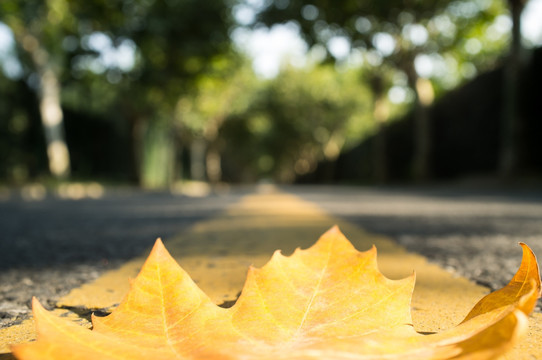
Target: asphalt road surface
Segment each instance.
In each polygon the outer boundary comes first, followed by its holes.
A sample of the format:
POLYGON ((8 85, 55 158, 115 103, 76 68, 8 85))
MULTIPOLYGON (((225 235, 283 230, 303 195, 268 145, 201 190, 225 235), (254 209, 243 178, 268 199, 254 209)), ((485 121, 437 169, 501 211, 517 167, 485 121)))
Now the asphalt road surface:
MULTIPOLYGON (((0 201, 0 327, 7 326, 29 315, 30 296, 37 295, 40 299, 53 301, 73 288, 96 278, 105 270, 119 266, 123 261, 141 254, 152 245, 156 237, 169 238, 199 221, 211 217, 255 189, 246 187, 195 198, 184 196, 128 190, 109 193, 99 199, 66 200, 50 195, 39 201, 27 201, 16 196, 0 201)), ((494 289, 506 284, 518 267, 521 259, 520 241, 527 243, 537 254, 542 254, 542 190, 478 190, 440 187, 426 188, 393 188, 323 187, 292 187, 280 188, 317 204, 332 214, 346 219, 372 232, 389 236, 411 251, 422 254, 443 267, 494 289)))
POLYGON ((195 223, 212 216, 239 200, 248 190, 239 189, 218 195, 214 194, 203 197, 192 197, 125 189, 107 193, 103 198, 70 200, 51 195, 37 201, 28 201, 16 195, 0 203, 0 327, 8 326, 28 316, 32 295, 53 305, 56 298, 63 296, 71 289, 96 278, 105 271, 119 266, 125 261, 146 252, 158 237, 166 239, 186 229, 195 223))
POLYGON ((316 203, 329 212, 356 224, 370 232, 387 235, 411 251, 422 254, 445 269, 462 275, 494 290, 504 286, 513 276, 520 264, 522 252, 518 243, 523 242, 530 246, 532 250, 542 258, 542 190, 534 189, 516 189, 512 190, 451 188, 443 186, 428 188, 404 188, 384 189, 344 187, 340 188, 310 187, 291 189, 298 195, 305 199, 316 203))

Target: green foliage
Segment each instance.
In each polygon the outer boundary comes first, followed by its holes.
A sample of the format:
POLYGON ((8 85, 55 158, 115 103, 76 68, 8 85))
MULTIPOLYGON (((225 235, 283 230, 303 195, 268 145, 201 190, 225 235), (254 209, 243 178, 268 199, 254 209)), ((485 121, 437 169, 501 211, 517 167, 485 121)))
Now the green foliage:
POLYGON ((289 21, 293 21, 299 24, 304 37, 310 45, 317 45, 327 50, 329 62, 343 63, 349 57, 345 52, 354 52, 365 60, 364 64, 369 71, 374 70, 378 77, 384 77, 381 73, 382 66, 399 76, 391 83, 379 81, 388 87, 377 86, 369 79, 375 98, 374 118, 379 124, 378 146, 375 146, 374 173, 385 182, 386 169, 381 165, 386 163, 384 126, 379 126, 387 121, 389 111, 383 99, 391 86, 400 87, 412 94, 409 100, 414 109, 415 118, 413 131, 415 145, 411 160, 412 176, 416 181, 425 181, 431 176, 430 157, 432 142, 427 109, 435 97, 435 84, 438 90, 447 90, 493 65, 504 46, 502 33, 490 28, 506 10, 506 1, 468 0, 413 1, 341 0, 331 2, 327 0, 278 0, 267 3, 259 15, 259 20, 268 26, 289 21), (348 51, 336 51, 339 42, 348 51))
MULTIPOLYGON (((310 45, 319 45, 329 50, 324 65, 303 69, 286 69, 275 79, 264 81, 255 77, 246 59, 234 52, 228 35, 233 22, 230 8, 238 1, 164 0, 104 0, 82 1, 56 0, 1 0, 0 19, 12 29, 17 43, 15 54, 24 71, 23 78, 30 86, 1 79, 1 94, 18 93, 17 101, 0 100, 0 115, 8 119, 10 140, 0 144, 1 148, 14 154, 14 148, 36 137, 36 120, 39 116, 33 102, 27 109, 20 99, 24 91, 34 91, 32 102, 39 92, 33 82, 38 71, 31 56, 47 55, 42 59, 55 69, 62 87, 62 106, 70 112, 71 126, 87 126, 92 121, 77 122, 77 118, 98 119, 130 137, 132 158, 140 183, 147 187, 166 187, 173 181, 179 149, 187 150, 192 142, 206 143, 207 151, 222 154, 225 180, 250 181, 263 177, 286 181, 313 170, 319 161, 336 159, 340 152, 373 134, 378 127, 373 120, 375 102, 384 101, 388 119, 408 112, 413 99, 412 77, 416 58, 425 57, 436 67, 428 75, 438 95, 475 74, 494 65, 509 39, 496 25, 506 8, 505 0, 409 1, 297 0, 264 2, 268 5, 258 19, 268 25, 293 20, 299 23, 304 37, 310 45), (92 37, 99 37, 113 49, 130 48, 134 53, 133 65, 106 63, 100 50, 90 45, 92 37), (361 58, 358 70, 344 66, 334 67, 330 64, 346 65, 344 59, 332 58, 330 42, 337 37, 345 38, 361 58), (393 104, 386 95, 393 86, 409 90, 403 102, 393 104), (378 43, 378 37, 383 34, 393 41, 393 48, 387 54, 378 43), (427 40, 419 41, 410 35, 414 30, 427 35, 427 40)), ((31 177, 37 172, 29 164, 43 164, 43 158, 31 159, 22 152, 11 157, 10 163, 0 163, 0 178, 31 177)), ((31 153, 44 146, 43 142, 33 141, 31 153)), ((84 167, 74 163, 74 170, 84 167)))
MULTIPOLYGON (((230 1, 171 0, 167 1, 125 0, 108 0, 78 1, 56 0, 39 1, 5 0, 0 3, 0 20, 9 26, 14 33, 17 46, 16 55, 24 70, 23 77, 32 83, 43 68, 53 69, 61 84, 62 105, 73 113, 88 114, 102 118, 108 118, 120 128, 126 128, 134 138, 132 142, 135 147, 133 154, 140 181, 143 185, 164 187, 170 182, 172 163, 156 167, 156 154, 175 152, 176 139, 173 132, 176 105, 179 98, 193 90, 203 76, 214 67, 217 59, 230 51, 231 43, 227 32, 233 21, 230 14, 230 1), (111 52, 132 49, 135 58, 133 65, 120 65, 107 59, 111 52), (168 145, 162 145, 165 135, 172 138, 168 145), (164 146, 171 148, 165 152, 164 146), (98 39, 100 44, 93 45, 98 39)), ((165 156, 163 161, 171 162, 174 156, 165 156)), ((39 84, 35 88, 39 94, 39 84)))
POLYGON ((258 92, 260 83, 253 73, 247 61, 241 58, 236 53, 229 53, 214 59, 209 65, 209 69, 204 76, 199 77, 195 85, 195 89, 178 99, 176 107, 176 120, 187 137, 205 138, 209 141, 214 140, 220 127, 227 117, 244 112, 249 107, 253 100, 252 95, 258 92))
POLYGON ((359 1, 345 0, 330 2, 326 0, 290 0, 288 1, 272 1, 259 15, 257 25, 260 21, 269 26, 278 23, 294 21, 299 24, 304 38, 310 45, 319 44, 328 50, 328 58, 333 60, 329 47, 331 40, 338 37, 346 38, 353 49, 362 53, 368 66, 378 68, 383 62, 405 73, 413 71, 414 59, 420 55, 425 55, 438 67, 430 73, 422 75, 430 77, 438 88, 448 89, 471 77, 478 71, 486 70, 494 66, 495 62, 501 55, 507 43, 508 35, 497 23, 503 19, 498 16, 508 13, 506 1, 467 0, 413 1, 406 2, 397 0, 386 1, 370 0, 359 1), (379 42, 384 36, 392 48, 384 50, 379 42))
POLYGON ((310 69, 301 70, 287 69, 276 78, 267 82, 257 95, 252 105, 243 113, 232 114, 224 126, 223 135, 226 141, 232 145, 225 149, 227 156, 236 160, 235 172, 241 174, 241 180, 252 180, 263 177, 269 177, 281 182, 293 181, 296 176, 312 171, 320 160, 334 160, 343 148, 359 140, 374 125, 366 115, 370 99, 370 93, 359 81, 359 71, 337 72, 332 66, 320 66, 310 69))

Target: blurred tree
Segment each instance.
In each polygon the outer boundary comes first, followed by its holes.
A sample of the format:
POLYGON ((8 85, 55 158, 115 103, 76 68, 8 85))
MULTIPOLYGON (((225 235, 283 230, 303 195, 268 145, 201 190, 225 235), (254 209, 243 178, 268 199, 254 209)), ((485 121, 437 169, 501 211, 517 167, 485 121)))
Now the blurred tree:
MULTIPOLYGON (((134 40, 140 52, 139 76, 129 87, 143 98, 141 102, 148 107, 143 111, 133 111, 143 116, 134 119, 135 132, 140 134, 143 152, 141 156, 141 183, 147 187, 165 187, 171 182, 174 169, 175 132, 173 128, 176 105, 180 96, 194 89, 199 78, 211 70, 216 58, 229 51, 231 43, 227 32, 233 21, 230 13, 229 2, 225 1, 202 2, 197 0, 177 0, 173 1, 154 1, 126 2, 124 7, 125 17, 124 35, 134 40)), ((131 98, 124 103, 137 106, 131 98)))
POLYGON ((35 84, 40 98, 42 119, 48 144, 51 172, 59 177, 68 176, 70 167, 68 152, 62 126, 63 116, 61 100, 68 106, 77 106, 79 110, 104 114, 110 118, 121 118, 129 122, 135 156, 134 165, 140 185, 151 188, 168 186, 173 176, 176 137, 173 129, 176 103, 181 95, 193 90, 198 78, 205 74, 217 56, 230 50, 228 31, 233 22, 230 7, 236 0, 204 2, 193 0, 97 0, 85 2, 75 2, 63 0, 7 0, 0 3, 0 19, 12 29, 19 49, 19 60, 27 71, 25 77, 30 84, 35 84), (71 92, 62 92, 62 86, 68 87, 71 92))
POLYGON ((67 178, 70 173, 70 157, 64 134, 63 115, 61 104, 61 96, 60 79, 65 62, 64 51, 62 47, 62 39, 75 30, 77 23, 76 19, 68 1, 62 0, 50 0, 46 1, 36 0, 23 1, 19 0, 5 0, 0 3, 0 20, 9 26, 13 33, 17 43, 20 56, 29 72, 29 79, 37 89, 41 119, 45 136, 50 173, 54 176, 60 178, 67 178))
MULTIPOLYGON (((336 72, 334 68, 329 66, 319 66, 308 69, 285 69, 276 78, 269 80, 256 96, 254 102, 245 112, 234 114, 225 124, 223 134, 224 140, 236 145, 225 149, 228 157, 246 165, 237 171, 245 181, 260 178, 271 178, 279 182, 293 182, 296 176, 304 175, 314 170, 319 161, 326 160, 330 163, 337 158, 343 148, 351 145, 363 136, 368 136, 372 129, 372 123, 364 116, 369 108, 369 91, 358 81, 360 74, 356 71, 336 72)), ((332 180, 334 170, 330 168, 327 172, 328 180, 332 180)))
POLYGON ((520 134, 520 113, 518 108, 520 84, 520 75, 524 65, 522 60, 523 54, 521 31, 521 15, 528 0, 508 0, 512 22, 512 27, 510 44, 508 56, 504 70, 503 93, 503 97, 501 133, 501 144, 499 164, 499 172, 502 180, 507 181, 511 180, 518 167, 520 134))
POLYGON ((215 59, 212 63, 208 72, 197 80, 195 92, 191 92, 180 98, 177 104, 176 113, 178 122, 181 126, 181 132, 188 136, 188 140, 191 144, 191 179, 201 181, 208 180, 212 183, 218 183, 222 178, 221 153, 223 142, 219 135, 224 122, 228 119, 246 111, 252 102, 254 97, 258 92, 261 84, 255 76, 248 63, 234 52, 215 59))
POLYGON ((414 177, 420 181, 430 177, 429 160, 431 149, 431 131, 426 108, 433 101, 434 83, 428 79, 440 77, 446 81, 458 83, 460 79, 471 76, 475 73, 477 66, 493 62, 502 49, 502 37, 496 37, 488 29, 505 10, 505 4, 501 1, 494 2, 478 0, 436 1, 379 1, 365 0, 361 1, 341 0, 332 3, 326 0, 276 0, 268 4, 259 15, 259 20, 267 25, 289 21, 295 21, 300 25, 302 34, 309 45, 317 45, 326 48, 331 61, 344 62, 352 52, 361 53, 368 64, 377 67, 384 63, 404 74, 407 80, 407 85, 414 97, 416 117, 415 126, 415 148, 412 163, 414 177), (439 68, 450 67, 444 71, 457 76, 451 81, 438 72, 439 68))
POLYGON ((387 80, 385 72, 380 69, 375 69, 375 71, 367 72, 365 81, 369 84, 373 97, 373 117, 376 127, 373 155, 374 169, 374 181, 378 184, 383 184, 387 182, 388 175, 386 149, 386 128, 390 114, 389 103, 387 99, 386 89, 390 87, 386 85, 387 80))

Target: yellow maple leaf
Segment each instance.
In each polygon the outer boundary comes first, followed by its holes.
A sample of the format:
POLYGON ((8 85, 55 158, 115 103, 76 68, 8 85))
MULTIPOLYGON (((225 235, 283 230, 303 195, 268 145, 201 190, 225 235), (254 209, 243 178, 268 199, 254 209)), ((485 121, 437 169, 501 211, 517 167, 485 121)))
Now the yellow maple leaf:
POLYGON ((216 306, 197 286, 158 240, 123 302, 108 317, 93 317, 93 331, 50 314, 34 298, 33 308, 38 334, 37 342, 13 346, 13 353, 20 360, 78 359, 354 359, 492 359, 510 349, 526 331, 528 314, 533 310, 541 291, 539 270, 534 253, 523 243, 523 260, 518 272, 507 286, 484 297, 457 327, 437 334, 423 335, 416 332, 411 322, 410 303, 415 281, 414 275, 401 280, 388 280, 377 269, 375 248, 359 253, 335 226, 326 233, 309 249, 296 251, 291 257, 285 257, 278 250, 262 269, 250 268, 241 296, 233 307, 226 309, 216 306))

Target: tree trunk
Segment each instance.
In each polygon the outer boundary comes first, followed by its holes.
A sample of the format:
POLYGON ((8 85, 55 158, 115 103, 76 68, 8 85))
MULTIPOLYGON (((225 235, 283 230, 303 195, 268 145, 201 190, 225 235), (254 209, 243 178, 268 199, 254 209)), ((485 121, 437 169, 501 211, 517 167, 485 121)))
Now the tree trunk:
POLYGON ((141 116, 131 109, 130 105, 126 105, 124 108, 124 113, 128 119, 130 128, 131 164, 130 169, 131 167, 130 179, 136 183, 141 184, 142 165, 144 137, 144 120, 141 116))
POLYGON ((330 135, 328 140, 323 148, 323 152, 325 161, 323 169, 323 178, 324 182, 330 183, 334 183, 336 164, 337 160, 340 154, 345 142, 345 136, 339 131, 335 131, 330 135))
POLYGON ((206 167, 205 163, 206 159, 205 152, 206 154, 206 141, 201 138, 197 138, 192 141, 190 148, 190 175, 192 180, 197 181, 205 181, 205 177, 206 167))
POLYGON ((217 184, 222 180, 222 176, 221 155, 219 149, 219 145, 218 138, 220 126, 224 121, 224 116, 216 116, 207 124, 203 135, 207 145, 204 168, 208 181, 212 184, 217 184))
MULTIPOLYGON (((67 179, 70 175, 71 169, 69 152, 65 138, 63 113, 61 105, 61 92, 59 80, 55 64, 49 52, 43 48, 36 36, 25 29, 20 28, 14 34, 17 42, 22 45, 22 50, 26 52, 32 61, 34 69, 38 77, 39 83, 38 95, 40 115, 45 139, 49 170, 52 175, 59 179, 67 179)), ((17 28, 12 26, 11 29, 17 28)))
POLYGON ((55 177, 61 179, 65 179, 69 177, 71 170, 69 152, 65 138, 64 127, 63 112, 61 106, 61 91, 57 73, 48 52, 42 48, 38 40, 31 34, 25 32, 17 37, 20 42, 25 44, 22 48, 27 51, 31 58, 39 80, 39 88, 38 92, 40 116, 44 132, 49 171, 55 177))
POLYGON ((222 178, 221 160, 221 156, 218 150, 213 146, 209 146, 206 156, 206 169, 208 181, 212 184, 216 184, 220 182, 222 178))
POLYGON ((373 180, 378 184, 383 184, 387 182, 388 178, 386 142, 386 123, 389 117, 389 107, 386 101, 385 96, 384 85, 382 76, 378 74, 372 74, 369 81, 373 95, 374 93, 373 116, 376 126, 376 132, 374 140, 372 160, 373 160, 373 164, 372 168, 373 174, 373 180))
POLYGON ((150 189, 163 189, 169 187, 173 181, 174 163, 174 146, 170 128, 166 123, 162 123, 155 121, 149 121, 146 125, 144 136, 142 157, 141 172, 140 178, 142 187, 150 189))
POLYGON ((413 177, 416 182, 424 182, 430 179, 431 173, 430 163, 431 149, 431 133, 428 106, 433 102, 434 96, 432 84, 428 79, 418 77, 413 69, 409 75, 411 86, 415 91, 416 96, 416 100, 414 116, 414 150, 412 166, 413 166, 413 177))
POLYGON ((51 67, 45 67, 39 70, 40 87, 39 102, 40 113, 46 142, 49 167, 51 174, 56 177, 62 179, 68 178, 70 174, 70 158, 68 148, 65 139, 63 120, 63 114, 60 101, 60 89, 57 76, 51 67))
POLYGON ((373 157, 374 164, 373 168, 374 172, 374 179, 377 184, 386 184, 388 177, 386 143, 386 125, 389 115, 389 108, 386 102, 384 94, 377 94, 378 97, 374 103, 373 116, 376 122, 377 132, 375 137, 373 157))
POLYGON ((513 24, 510 51, 507 62, 504 68, 503 87, 503 93, 501 127, 501 142, 499 158, 499 175, 503 181, 508 181, 512 179, 518 167, 519 115, 518 97, 521 67, 521 54, 522 50, 520 29, 521 25, 521 15, 524 5, 523 0, 509 0, 511 15, 513 24))

